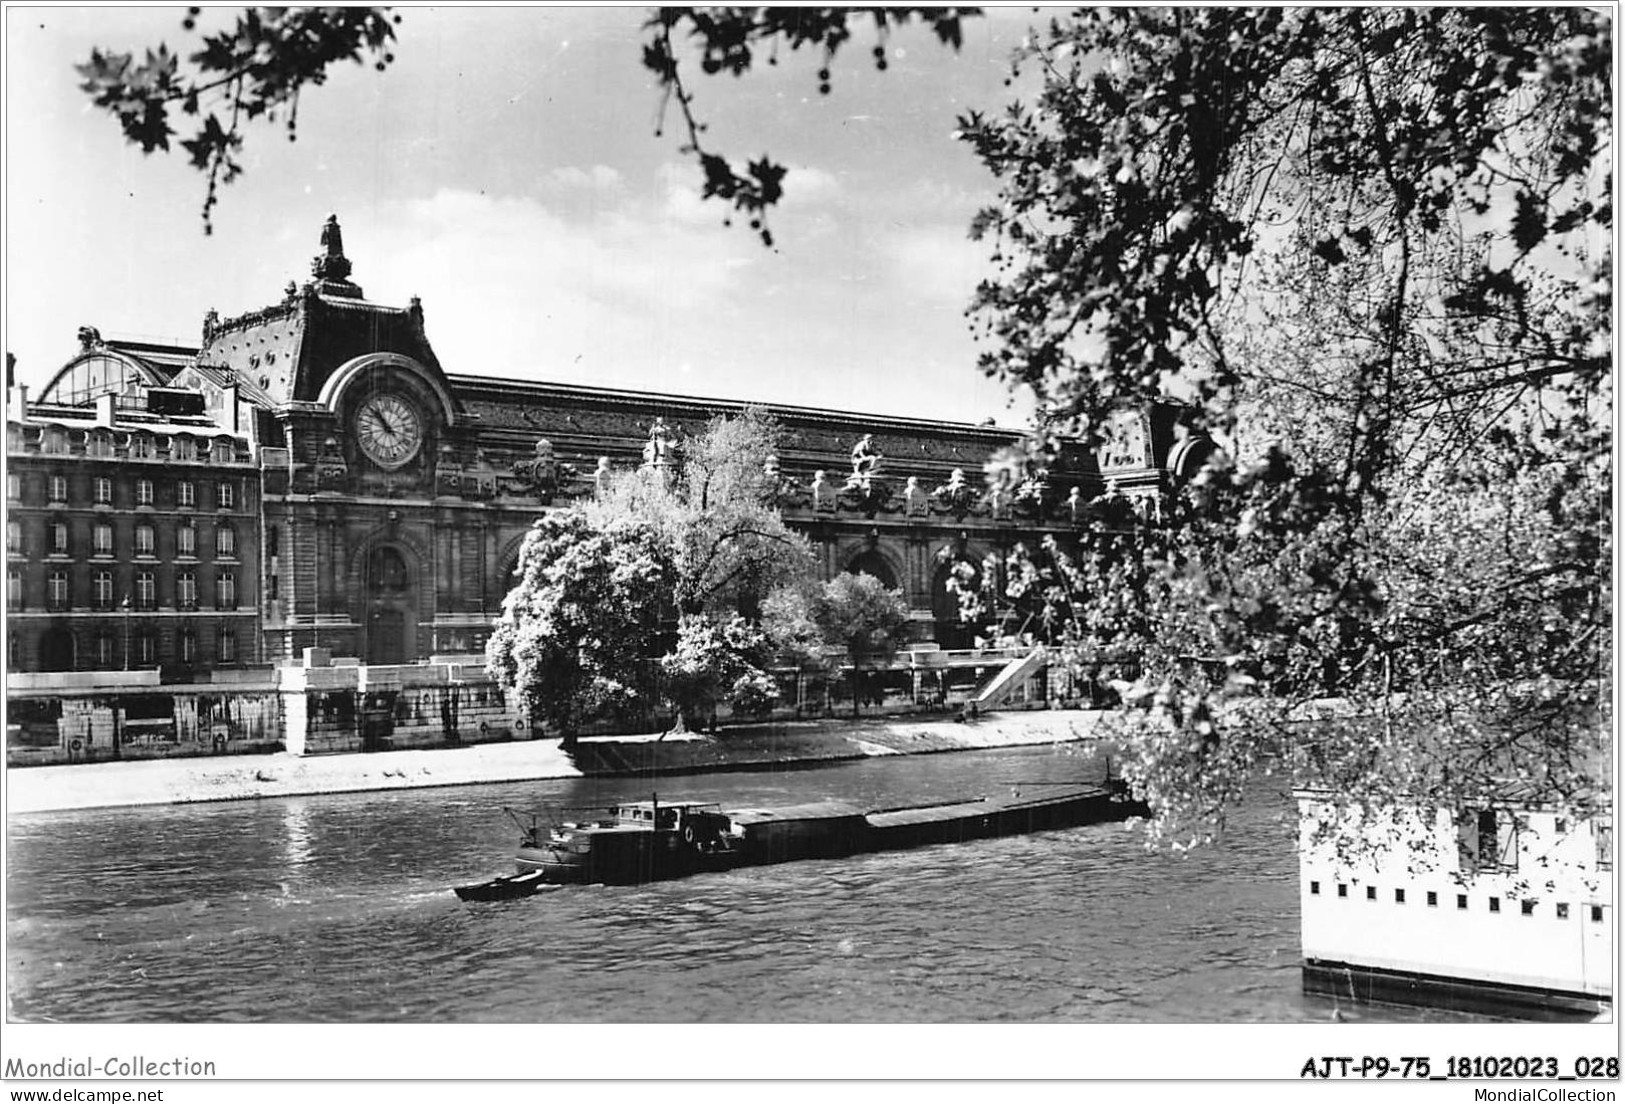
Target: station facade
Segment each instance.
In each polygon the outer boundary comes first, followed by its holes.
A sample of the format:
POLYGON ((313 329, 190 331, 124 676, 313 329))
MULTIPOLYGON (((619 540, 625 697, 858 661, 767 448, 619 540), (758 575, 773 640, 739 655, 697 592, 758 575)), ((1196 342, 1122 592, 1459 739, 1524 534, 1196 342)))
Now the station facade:
MULTIPOLYGON (((397 308, 368 301, 353 276, 337 219, 328 219, 307 282, 290 282, 278 302, 229 319, 208 312, 196 348, 122 341, 82 328, 77 352, 38 395, 8 393, 8 688, 10 699, 47 699, 73 684, 105 699, 107 689, 184 697, 201 686, 265 695, 269 712, 288 708, 286 667, 303 667, 307 649, 354 662, 338 681, 356 695, 406 678, 382 673, 426 665, 471 672, 511 583, 521 541, 539 513, 593 495, 612 471, 671 460, 685 438, 745 404, 446 372, 433 351, 420 301, 397 308)), ((1019 443, 1017 432, 1002 428, 765 405, 784 431, 778 507, 815 545, 824 575, 863 570, 904 591, 912 611, 911 638, 952 648, 969 644, 944 581, 954 559, 979 567, 987 554, 1076 529, 1093 505, 1120 499, 1145 518, 1206 459, 1212 443, 1186 429, 1175 407, 1158 407, 1123 419, 1110 447, 1097 454, 1070 445, 1018 488, 989 489, 982 471, 991 454, 1019 443)), ((234 719, 198 724, 206 740, 239 746, 234 719)), ((416 705, 426 732, 445 724, 444 697, 416 705)), ((308 672, 299 710, 332 716, 312 698, 308 672)), ((333 723, 359 727, 360 704, 333 723)), ((115 704, 111 725, 127 729, 115 704)))

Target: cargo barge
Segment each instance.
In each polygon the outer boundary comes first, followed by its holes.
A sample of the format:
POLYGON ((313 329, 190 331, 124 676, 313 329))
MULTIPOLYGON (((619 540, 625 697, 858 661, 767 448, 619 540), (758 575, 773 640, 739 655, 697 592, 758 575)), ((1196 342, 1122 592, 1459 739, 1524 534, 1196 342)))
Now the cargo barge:
POLYGON ((840 802, 824 802, 773 808, 722 809, 714 803, 635 801, 609 806, 601 818, 544 824, 539 814, 520 824, 522 833, 514 874, 454 890, 463 900, 494 900, 528 896, 547 886, 573 884, 636 884, 755 865, 851 855, 1020 834, 1149 816, 1145 803, 1132 799, 1119 783, 1102 786, 1044 787, 1041 792, 866 811, 840 802))

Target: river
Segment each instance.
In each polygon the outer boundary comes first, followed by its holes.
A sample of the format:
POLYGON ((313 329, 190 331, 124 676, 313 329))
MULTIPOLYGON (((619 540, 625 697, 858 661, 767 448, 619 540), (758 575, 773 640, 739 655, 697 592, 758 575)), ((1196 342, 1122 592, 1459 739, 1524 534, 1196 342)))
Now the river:
MULTIPOLYGON (((749 869, 639 887, 571 887, 504 904, 459 903, 448 887, 510 870, 516 832, 501 807, 553 803, 586 807, 649 794, 649 782, 594 779, 13 816, 8 859, 8 973, 11 1016, 26 1021, 109 1022, 1326 1022, 1332 1004, 1301 994, 1292 804, 1279 785, 1262 779, 1219 845, 1184 855, 1146 852, 1138 827, 1107 825, 950 846, 749 869)), ((1022 781, 1079 777, 1081 751, 1064 747, 877 759, 813 769, 658 779, 663 797, 737 804, 839 799, 870 807, 955 798, 1022 781)), ((1455 1014, 1365 1008, 1344 1013, 1369 1020, 1468 1020, 1455 1014)))

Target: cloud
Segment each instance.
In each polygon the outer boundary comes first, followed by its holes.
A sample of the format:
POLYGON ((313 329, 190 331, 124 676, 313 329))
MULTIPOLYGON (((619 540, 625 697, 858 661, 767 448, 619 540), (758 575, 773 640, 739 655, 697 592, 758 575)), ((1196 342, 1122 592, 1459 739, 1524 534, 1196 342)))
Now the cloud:
POLYGON ((585 189, 599 191, 616 191, 622 186, 622 177, 618 171, 606 165, 596 164, 585 170, 576 166, 568 166, 552 169, 547 178, 551 184, 570 189, 585 189))

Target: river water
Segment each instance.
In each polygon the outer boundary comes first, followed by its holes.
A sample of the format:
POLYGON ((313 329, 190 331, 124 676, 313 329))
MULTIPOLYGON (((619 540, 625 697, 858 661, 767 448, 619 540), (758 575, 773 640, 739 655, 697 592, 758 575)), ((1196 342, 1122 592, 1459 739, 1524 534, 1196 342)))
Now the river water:
MULTIPOLYGON (((11 1016, 22 1020, 84 1022, 966 1022, 1326 1022, 1332 1004, 1300 993, 1293 805, 1279 786, 1262 780, 1218 846, 1185 855, 1146 852, 1138 827, 1105 825, 952 846, 756 868, 640 887, 571 887, 500 905, 459 903, 448 887, 509 871, 516 834, 502 806, 594 806, 649 794, 649 782, 593 779, 12 817, 8 861, 8 973, 11 1016)), ((663 798, 741 804, 840 799, 868 807, 942 800, 996 790, 1007 782, 1080 778, 1082 751, 1067 747, 875 759, 815 769, 658 779, 663 798)), ((1344 1013, 1375 1020, 1466 1020, 1454 1014, 1364 1009, 1344 1013)))

